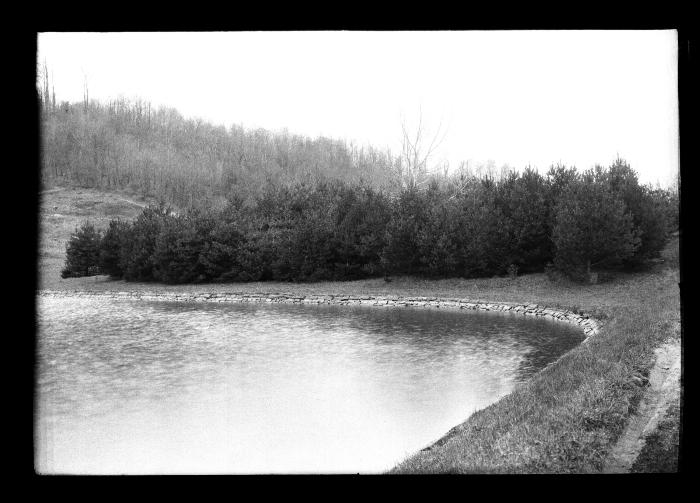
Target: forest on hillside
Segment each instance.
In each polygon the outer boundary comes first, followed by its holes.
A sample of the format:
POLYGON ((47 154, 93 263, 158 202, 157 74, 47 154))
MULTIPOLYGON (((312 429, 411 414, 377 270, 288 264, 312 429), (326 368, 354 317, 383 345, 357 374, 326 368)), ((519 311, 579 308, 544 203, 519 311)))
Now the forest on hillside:
POLYGON ((286 132, 272 132, 262 129, 249 130, 237 125, 228 128, 197 119, 185 118, 176 109, 165 107, 154 108, 146 101, 121 98, 102 103, 90 99, 86 88, 83 103, 57 103, 46 78, 40 88, 40 114, 41 182, 44 187, 59 184, 107 189, 126 189, 184 208, 194 205, 220 203, 235 193, 242 197, 258 195, 269 185, 286 185, 301 181, 340 180, 351 183, 368 183, 374 187, 388 189, 394 185, 402 168, 402 158, 369 146, 357 146, 340 140, 323 137, 311 138, 286 132))

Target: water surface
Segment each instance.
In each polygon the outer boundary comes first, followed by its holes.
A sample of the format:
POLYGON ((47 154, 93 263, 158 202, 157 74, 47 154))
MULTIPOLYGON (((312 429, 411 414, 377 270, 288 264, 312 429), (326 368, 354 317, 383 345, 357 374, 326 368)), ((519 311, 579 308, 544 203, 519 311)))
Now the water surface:
POLYGON ((60 298, 38 297, 37 419, 35 468, 42 473, 366 473, 384 471, 436 439, 474 412, 497 400, 583 339, 580 330, 566 324, 514 314, 416 308, 384 308, 361 306, 178 303, 70 297, 60 298))

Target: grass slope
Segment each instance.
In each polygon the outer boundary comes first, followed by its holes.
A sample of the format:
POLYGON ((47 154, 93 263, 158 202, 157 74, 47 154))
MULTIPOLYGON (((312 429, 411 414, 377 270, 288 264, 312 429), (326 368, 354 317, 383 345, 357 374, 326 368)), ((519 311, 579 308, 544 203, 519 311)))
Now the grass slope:
MULTIPOLYGON (((598 472, 603 468, 604 460, 621 433, 629 416, 633 413, 644 391, 634 377, 648 375, 654 361, 653 350, 667 339, 680 337, 680 301, 678 285, 677 254, 678 243, 675 239, 666 250, 666 265, 649 272, 620 276, 610 283, 574 288, 561 285, 551 285, 552 304, 557 296, 565 303, 577 303, 584 310, 596 313, 604 322, 601 332, 588 343, 569 352, 558 363, 542 372, 500 401, 476 413, 435 446, 411 456, 396 467, 393 473, 575 473, 598 472), (588 294, 596 290, 594 299, 588 294)), ((645 458, 644 471, 663 471, 669 462, 651 455, 645 458)), ((678 421, 672 417, 666 429, 678 431, 678 421)), ((666 443, 664 449, 673 457, 673 448, 666 443)), ((547 303, 543 294, 536 302, 547 303)))
MULTIPOLYGON (((60 279, 60 270, 70 232, 87 217, 100 226, 116 216, 131 218, 141 210, 111 194, 85 191, 58 191, 45 195, 41 212, 40 289, 211 292, 329 294, 353 294, 454 297, 485 301, 524 302, 576 310, 590 314, 604 322, 600 333, 587 344, 578 347, 500 401, 474 414, 430 449, 421 451, 400 463, 391 473, 501 473, 576 473, 598 472, 644 392, 636 376, 647 376, 653 363, 655 347, 670 337, 680 337, 680 305, 677 237, 667 246, 664 262, 645 272, 617 274, 611 281, 595 285, 581 285, 564 281, 550 282, 544 274, 531 274, 514 279, 504 278, 426 280, 414 278, 394 278, 390 284, 381 279, 298 284, 274 283, 167 285, 111 281, 104 277, 60 279), (65 203, 68 207, 56 209, 57 201, 65 203), (63 214, 58 220, 52 212, 63 214)), ((645 470, 655 471, 646 464, 645 470)))
POLYGON ((93 189, 55 187, 44 191, 40 196, 39 219, 39 233, 38 268, 40 289, 61 288, 60 272, 65 262, 66 246, 72 233, 87 220, 102 228, 106 228, 110 220, 115 218, 134 219, 142 210, 141 204, 147 204, 153 201, 146 201, 139 197, 128 193, 105 192, 93 189))

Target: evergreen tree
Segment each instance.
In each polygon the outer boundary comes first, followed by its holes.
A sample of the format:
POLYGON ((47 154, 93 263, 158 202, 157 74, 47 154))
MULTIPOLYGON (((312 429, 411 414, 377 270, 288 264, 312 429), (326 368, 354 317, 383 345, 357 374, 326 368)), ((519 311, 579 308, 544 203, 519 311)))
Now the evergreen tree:
POLYGON ((589 278, 594 267, 608 267, 632 256, 640 245, 640 240, 634 228, 632 217, 621 198, 613 193, 608 185, 598 182, 581 180, 570 184, 562 193, 554 211, 556 220, 552 238, 556 249, 555 264, 558 268, 571 276, 581 277, 584 270, 589 278))
POLYGON ((131 227, 129 223, 118 219, 110 221, 109 226, 104 234, 100 243, 99 258, 99 266, 102 273, 107 274, 113 279, 117 279, 123 276, 122 250, 125 246, 125 244, 130 238, 131 227))
POLYGON ((207 215, 193 210, 183 216, 177 216, 167 215, 162 218, 160 228, 152 254, 153 272, 154 279, 168 283, 187 283, 206 279, 206 268, 200 260, 200 254, 215 222, 207 215))
POLYGON ((621 197, 632 216, 634 226, 640 238, 640 245, 633 256, 629 257, 625 262, 632 265, 643 263, 647 259, 657 257, 667 241, 668 235, 668 214, 661 194, 646 186, 639 184, 637 175, 626 161, 618 157, 607 171, 597 166, 596 173, 596 179, 608 183, 614 193, 621 197))
POLYGON ((390 217, 390 209, 389 202, 385 195, 368 187, 363 187, 357 190, 347 188, 344 193, 343 207, 339 212, 335 231, 336 239, 339 244, 338 258, 339 262, 338 266, 342 271, 342 277, 351 279, 379 274, 381 270, 381 256, 384 245, 386 227, 390 217))
POLYGON ((406 273, 411 274, 418 271, 421 265, 418 238, 421 228, 426 224, 427 214, 427 201, 422 192, 417 187, 413 186, 402 190, 392 204, 391 217, 387 225, 385 239, 385 247, 382 254, 382 263, 393 273, 406 273))
POLYGON ((460 242, 459 209, 454 200, 447 200, 434 185, 428 193, 429 202, 428 206, 427 217, 423 225, 419 227, 416 237, 422 272, 431 276, 450 276, 459 275, 460 255, 460 242))
POLYGON ((505 217, 496 203, 494 188, 492 182, 476 184, 459 199, 460 208, 459 215, 461 239, 460 247, 462 274, 466 277, 477 277, 504 273, 509 263, 508 230, 505 217))
POLYGON ((523 272, 541 270, 545 264, 552 259, 552 249, 549 237, 547 188, 544 178, 537 172, 528 168, 522 174, 512 173, 498 185, 496 192, 496 204, 503 214, 505 221, 504 231, 508 234, 507 254, 506 262, 516 265, 523 272))
POLYGON ((124 279, 131 281, 150 281, 154 279, 154 253, 156 242, 165 219, 171 212, 163 203, 145 208, 131 226, 130 239, 124 243, 120 256, 120 262, 122 266, 124 279))
POLYGON ((216 223, 203 246, 199 258, 199 262, 203 267, 203 271, 206 277, 216 280, 235 279, 240 271, 238 258, 239 250, 242 246, 245 238, 241 230, 236 222, 223 220, 216 223), (236 271, 232 278, 230 272, 236 271))
POLYGON ((65 266, 61 273, 61 278, 89 276, 99 274, 99 257, 101 237, 101 232, 95 229, 94 225, 89 222, 86 222, 72 234, 67 245, 65 266))

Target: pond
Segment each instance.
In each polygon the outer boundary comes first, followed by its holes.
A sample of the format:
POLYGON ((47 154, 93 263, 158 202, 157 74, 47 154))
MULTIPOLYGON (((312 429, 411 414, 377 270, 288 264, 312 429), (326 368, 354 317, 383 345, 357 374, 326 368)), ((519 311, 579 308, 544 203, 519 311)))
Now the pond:
POLYGON ((71 297, 38 297, 35 423, 35 467, 39 473, 84 474, 267 473, 375 473, 385 471, 409 455, 436 440, 475 411, 498 400, 583 339, 581 330, 566 324, 514 314, 437 309, 322 305, 177 303, 71 297))

